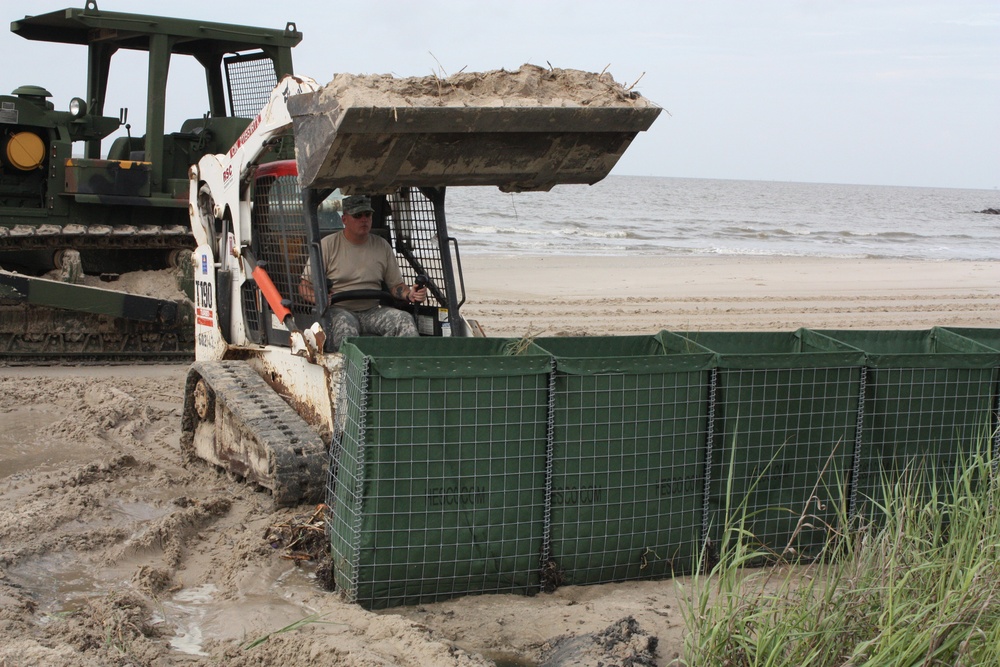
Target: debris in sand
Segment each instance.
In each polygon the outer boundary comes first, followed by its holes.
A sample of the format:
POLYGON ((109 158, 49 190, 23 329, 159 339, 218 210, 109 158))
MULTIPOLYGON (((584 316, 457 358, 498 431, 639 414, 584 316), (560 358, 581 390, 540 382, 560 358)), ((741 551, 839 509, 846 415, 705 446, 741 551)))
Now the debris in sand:
POLYGON ((655 667, 658 638, 645 633, 633 616, 627 616, 617 621, 601 632, 577 636, 567 637, 554 641, 545 656, 539 667, 655 667))
POLYGON ((318 561, 327 555, 327 546, 325 528, 325 513, 327 508, 326 504, 319 504, 308 518, 304 520, 294 519, 278 523, 269 527, 265 535, 265 540, 275 549, 282 549, 281 558, 294 561, 318 561))

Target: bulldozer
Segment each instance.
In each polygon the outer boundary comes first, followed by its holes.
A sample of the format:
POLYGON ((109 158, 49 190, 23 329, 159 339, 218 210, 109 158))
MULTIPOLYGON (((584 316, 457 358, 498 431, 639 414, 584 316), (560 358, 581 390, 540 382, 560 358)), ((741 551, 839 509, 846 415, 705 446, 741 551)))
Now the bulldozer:
POLYGON ((344 361, 341 352, 329 347, 330 307, 345 299, 374 299, 411 312, 421 338, 484 336, 483 327, 463 314, 466 295, 458 241, 449 234, 445 204, 448 187, 495 186, 506 192, 546 191, 560 184, 594 184, 608 174, 638 133, 648 129, 662 109, 604 75, 526 65, 515 71, 466 72, 446 78, 336 75, 325 87, 308 77, 290 75, 279 82, 266 105, 227 153, 205 156, 191 169, 189 188, 191 228, 197 244, 194 254, 195 357, 186 381, 181 444, 187 459, 206 461, 270 493, 276 507, 322 501, 329 447, 336 427, 344 361), (392 295, 374 290, 329 294, 319 240, 340 228, 338 204, 348 194, 370 195, 374 208, 372 231, 390 242, 406 283, 426 285, 429 298, 419 305, 394 303, 392 295), (272 160, 274 150, 291 140, 296 158, 272 160), (316 291, 313 299, 304 299, 298 289, 304 272, 316 291))
POLYGON ((125 293, 114 285, 116 277, 128 272, 172 269, 183 276, 193 244, 188 215, 188 168, 203 156, 223 152, 235 143, 264 104, 280 78, 293 71, 291 51, 303 38, 293 22, 278 30, 101 10, 95 0, 87 0, 83 7, 24 17, 11 23, 11 33, 27 40, 86 46, 87 90, 58 110, 49 91, 41 85, 20 85, 0 101, 0 358, 141 359, 191 358, 193 350, 190 304, 185 298, 169 299, 125 293), (148 56, 146 84, 134 87, 144 95, 145 127, 133 135, 126 107, 109 116, 106 109, 114 56, 130 50, 148 56), (167 82, 171 64, 187 58, 204 72, 205 114, 167 128, 167 82), (42 276, 55 274, 60 280, 46 280, 42 276))

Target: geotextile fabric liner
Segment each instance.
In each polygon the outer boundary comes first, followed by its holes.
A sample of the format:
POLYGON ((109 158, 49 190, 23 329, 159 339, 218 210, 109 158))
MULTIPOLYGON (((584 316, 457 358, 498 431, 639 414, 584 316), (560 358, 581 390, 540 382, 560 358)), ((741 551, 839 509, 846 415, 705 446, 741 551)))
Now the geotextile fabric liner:
POLYGON ((979 344, 987 347, 994 351, 1000 352, 1000 329, 994 329, 967 327, 936 327, 931 331, 938 332, 942 331, 950 333, 975 342, 979 344))
POLYGON ((815 333, 855 347, 865 352, 867 370, 863 424, 859 445, 854 512, 870 512, 869 502, 883 503, 884 485, 896 483, 908 471, 932 468, 949 476, 956 467, 976 454, 991 440, 1000 353, 978 342, 944 329, 914 331, 820 330, 815 333))
POLYGON ((330 535, 336 583, 352 599, 371 609, 433 601, 470 593, 501 592, 534 593, 539 587, 539 560, 542 549, 544 484, 547 429, 547 391, 551 363, 547 355, 507 355, 498 339, 383 339, 355 338, 342 345, 345 360, 343 420, 335 437, 335 462, 328 494, 334 504, 330 535))
POLYGON ((708 449, 709 470, 705 509, 706 539, 718 548, 727 538, 727 521, 742 521, 741 527, 754 536, 760 546, 776 554, 815 556, 823 549, 832 530, 844 528, 838 524, 838 506, 847 507, 846 482, 854 454, 864 354, 801 330, 794 332, 708 332, 686 333, 661 332, 658 337, 671 345, 709 349, 717 354, 713 400, 713 434, 708 449))
POLYGON ((553 354, 555 371, 552 396, 551 481, 548 558, 558 564, 563 584, 586 584, 663 577, 692 570, 700 540, 710 371, 714 360, 712 353, 683 353, 668 350, 652 336, 580 338, 541 338, 534 341, 538 347, 553 354))

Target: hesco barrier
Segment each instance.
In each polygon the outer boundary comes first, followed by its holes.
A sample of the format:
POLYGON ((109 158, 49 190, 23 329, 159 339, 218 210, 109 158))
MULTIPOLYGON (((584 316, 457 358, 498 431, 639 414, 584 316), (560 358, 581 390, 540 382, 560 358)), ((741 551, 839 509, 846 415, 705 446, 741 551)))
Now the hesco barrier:
POLYGON ((927 331, 661 332, 655 336, 513 339, 420 338, 412 339, 356 338, 342 346, 345 363, 330 470, 328 527, 336 583, 350 598, 371 609, 426 602, 468 594, 548 590, 563 584, 587 584, 663 577, 695 568, 701 545, 721 546, 734 519, 770 554, 814 557, 861 503, 879 497, 876 480, 894 480, 907 465, 953 466, 997 436, 996 408, 999 400, 1000 330, 936 329, 927 331))
POLYGON ((867 366, 863 422, 857 458, 857 476, 852 513, 870 514, 875 504, 883 504, 886 485, 894 483, 909 472, 934 467, 938 475, 949 474, 961 461, 969 461, 991 438, 994 428, 992 415, 997 395, 997 370, 1000 360, 996 351, 969 338, 940 328, 920 331, 818 331, 818 335, 853 346, 864 352, 867 366))
POLYGON ((548 561, 558 565, 562 584, 586 584, 661 577, 691 570, 700 541, 705 470, 705 447, 711 370, 714 355, 667 348, 654 337, 553 338, 535 339, 536 345, 554 356, 555 372, 552 394, 551 481, 548 561))
POLYGON ((713 436, 710 446, 710 475, 706 498, 706 537, 711 545, 720 545, 727 535, 727 518, 742 517, 740 528, 754 535, 762 547, 776 554, 816 555, 825 546, 830 529, 840 530, 837 520, 848 500, 845 491, 855 447, 864 356, 860 351, 815 335, 805 329, 791 333, 751 332, 660 333, 661 339, 717 352, 713 436))
POLYGON ((378 608, 432 601, 470 593, 501 592, 535 593, 540 587, 539 559, 542 549, 551 357, 528 350, 512 355, 514 341, 466 338, 354 338, 342 345, 345 367, 328 501, 334 509, 329 527, 336 586, 365 607, 378 608))

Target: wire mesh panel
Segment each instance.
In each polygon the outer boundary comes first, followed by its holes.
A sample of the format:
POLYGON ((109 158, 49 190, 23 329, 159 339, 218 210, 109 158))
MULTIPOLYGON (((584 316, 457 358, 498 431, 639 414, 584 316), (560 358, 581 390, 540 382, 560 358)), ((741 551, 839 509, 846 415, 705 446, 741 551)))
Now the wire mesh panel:
POLYGON ((269 100, 271 93, 277 84, 273 61, 262 52, 228 56, 223 60, 228 83, 230 110, 233 116, 252 119, 262 110, 269 100))
MULTIPOLYGON (((1000 329, 979 328, 937 327, 933 331, 945 331, 986 346, 995 351, 1000 351, 1000 329)), ((995 466, 1000 464, 1000 425, 1000 381, 994 392, 995 398, 992 413, 993 418, 990 427, 992 435, 993 459, 995 466)), ((1000 378, 1000 369, 997 369, 998 378, 1000 378)))
POLYGON ((869 516, 872 502, 883 503, 885 483, 894 484, 907 469, 934 471, 939 479, 950 478, 956 467, 976 454, 988 450, 992 441, 992 412, 996 399, 997 371, 1000 355, 984 345, 942 329, 917 331, 822 331, 817 333, 864 350, 868 368, 857 484, 857 511, 869 516))
MULTIPOLYGON (((726 526, 743 528, 757 545, 777 555, 819 556, 832 531, 841 531, 849 503, 849 477, 856 444, 864 356, 859 352, 801 331, 792 333, 752 332, 728 333, 701 332, 678 337, 719 353, 714 404, 714 424, 706 508, 707 538, 717 547, 732 536, 726 526)), ((676 333, 661 332, 661 339, 681 344, 676 333)))
MULTIPOLYGON (((391 230, 393 246, 400 259, 399 263, 406 283, 412 285, 418 273, 426 274, 434 284, 441 286, 447 284, 438 236, 437 215, 433 202, 416 188, 403 188, 386 198, 392 214, 392 225, 391 230)), ((428 304, 443 305, 432 293, 428 293, 428 304)))
POLYGON ((710 354, 670 354, 654 337, 555 338, 536 339, 534 343, 555 356, 550 509, 550 535, 547 560, 558 573, 558 583, 585 584, 664 577, 691 569, 700 542, 710 370, 714 357, 710 354))
POLYGON ((308 249, 301 191, 295 175, 261 176, 255 183, 252 223, 254 228, 254 240, 256 253, 282 297, 291 301, 293 313, 300 314, 311 312, 312 306, 299 296, 298 289, 304 267, 308 259, 308 249))
POLYGON ((329 528, 336 583, 352 599, 371 609, 438 600, 465 594, 496 592, 533 592, 539 588, 539 560, 542 548, 547 427, 547 394, 551 360, 545 354, 510 354, 502 339, 427 339, 353 338, 344 344, 345 379, 335 444, 335 470, 327 496, 333 515, 329 528))

